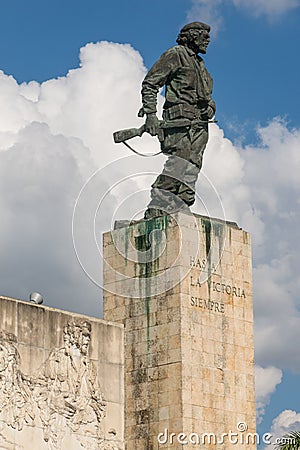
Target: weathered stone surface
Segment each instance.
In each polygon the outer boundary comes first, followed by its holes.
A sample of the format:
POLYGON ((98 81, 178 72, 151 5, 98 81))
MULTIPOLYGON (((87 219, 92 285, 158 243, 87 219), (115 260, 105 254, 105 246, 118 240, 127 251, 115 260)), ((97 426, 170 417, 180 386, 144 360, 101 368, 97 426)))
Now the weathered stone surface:
MULTIPOLYGON (((194 432, 202 439, 202 433, 214 433, 218 442, 210 445, 206 442, 201 448, 255 450, 255 444, 242 442, 235 444, 224 438, 224 445, 220 441, 222 433, 237 432, 239 440, 255 430, 254 367, 251 257, 250 236, 234 224, 202 217, 177 214, 172 217, 162 217, 136 223, 129 227, 118 229, 104 235, 104 258, 107 262, 104 274, 104 319, 125 324, 125 437, 128 449, 182 449, 179 434, 183 433, 196 439, 194 432), (167 443, 158 444, 157 435, 168 430, 167 443), (242 422, 247 424, 247 431, 238 431, 237 426, 242 422), (170 438, 170 433, 175 433, 175 437, 170 438)), ((183 446, 188 449, 196 448, 193 441, 183 446)))
POLYGON ((123 448, 124 398, 123 376, 124 372, 123 345, 123 327, 94 318, 66 312, 5 297, 0 298, 0 448, 14 450, 25 449, 78 450, 84 448, 110 450, 119 450, 123 448))

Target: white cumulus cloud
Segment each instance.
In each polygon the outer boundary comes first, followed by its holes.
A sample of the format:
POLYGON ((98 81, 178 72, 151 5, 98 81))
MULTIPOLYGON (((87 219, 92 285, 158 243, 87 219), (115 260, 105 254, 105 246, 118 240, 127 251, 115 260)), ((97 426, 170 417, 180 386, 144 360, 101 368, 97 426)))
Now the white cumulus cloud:
POLYGON ((281 383, 282 379, 282 371, 274 367, 265 367, 255 366, 255 387, 256 393, 257 415, 257 420, 259 424, 262 420, 266 406, 269 404, 271 395, 275 392, 277 385, 281 383))
MULTIPOLYGON (((103 42, 96 44, 89 44, 82 48, 80 54, 80 67, 71 71, 64 77, 47 81, 41 84, 34 81, 19 85, 13 77, 0 72, 0 201, 1 211, 0 234, 0 250, 1 294, 27 299, 31 291, 39 291, 44 295, 46 304, 92 314, 101 315, 101 290, 90 282, 78 264, 72 242, 72 214, 76 199, 84 183, 94 171, 126 153, 123 148, 112 143, 112 132, 116 129, 140 124, 135 115, 140 106, 139 89, 145 70, 140 55, 129 46, 103 42)), ((101 178, 101 186, 109 186, 109 173, 101 178)), ((114 197, 109 205, 113 207, 114 197)))

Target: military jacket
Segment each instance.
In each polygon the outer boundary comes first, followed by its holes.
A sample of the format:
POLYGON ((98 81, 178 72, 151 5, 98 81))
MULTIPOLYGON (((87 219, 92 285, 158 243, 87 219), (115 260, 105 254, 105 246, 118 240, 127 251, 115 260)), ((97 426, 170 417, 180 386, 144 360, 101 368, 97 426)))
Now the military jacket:
POLYGON ((142 94, 143 110, 147 114, 156 112, 157 98, 158 90, 165 85, 165 99, 164 108, 165 118, 172 119, 179 117, 189 117, 189 114, 195 115, 195 112, 202 110, 203 112, 210 105, 215 112, 215 104, 211 97, 213 81, 209 73, 205 67, 203 59, 186 46, 178 45, 167 50, 153 66, 146 76, 142 84, 142 94))

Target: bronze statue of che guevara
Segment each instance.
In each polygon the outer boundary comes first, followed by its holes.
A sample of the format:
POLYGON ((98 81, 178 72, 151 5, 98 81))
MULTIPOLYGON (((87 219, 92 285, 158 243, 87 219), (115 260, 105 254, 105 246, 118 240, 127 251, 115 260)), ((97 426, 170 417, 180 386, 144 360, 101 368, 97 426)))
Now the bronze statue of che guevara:
POLYGON ((177 45, 167 50, 152 67, 144 78, 142 85, 142 107, 138 113, 139 117, 146 116, 146 121, 142 131, 159 136, 162 152, 168 156, 162 172, 152 185, 151 196, 144 218, 146 219, 181 210, 188 209, 195 201, 195 185, 202 166, 203 155, 208 139, 208 124, 215 114, 216 106, 211 96, 213 83, 210 75, 205 67, 204 62, 198 53, 205 54, 210 40, 210 26, 201 22, 193 22, 186 25, 181 29, 177 39, 177 45), (157 95, 161 87, 165 87, 165 102, 163 106, 163 121, 159 121, 157 114, 157 95), (163 138, 161 133, 163 128, 163 138))

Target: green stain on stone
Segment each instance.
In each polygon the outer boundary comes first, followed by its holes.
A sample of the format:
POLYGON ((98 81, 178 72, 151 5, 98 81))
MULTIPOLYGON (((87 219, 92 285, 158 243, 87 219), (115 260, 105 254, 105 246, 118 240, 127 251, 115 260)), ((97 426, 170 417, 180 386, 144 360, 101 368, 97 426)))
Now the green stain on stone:
POLYGON ((203 231, 204 229, 205 237, 205 243, 206 257, 208 265, 208 280, 207 278, 208 287, 209 301, 211 298, 211 251, 210 253, 211 247, 211 219, 201 218, 200 218, 203 231))
POLYGON ((135 237, 135 243, 136 249, 140 252, 149 252, 149 262, 138 262, 139 268, 139 276, 148 278, 153 276, 155 272, 159 267, 158 248, 159 248, 155 243, 154 239, 151 246, 150 234, 156 230, 166 231, 168 227, 169 221, 169 216, 162 216, 140 223, 140 235, 135 237))
POLYGON ((218 248, 219 250, 219 261, 221 260, 224 244, 225 230, 226 224, 224 223, 217 222, 213 222, 213 234, 218 238, 219 244, 218 248))
POLYGON ((210 257, 211 239, 211 219, 201 218, 201 223, 203 229, 204 229, 205 234, 205 238, 206 256, 208 260, 210 257))
POLYGON ((205 233, 205 241, 206 257, 208 265, 208 277, 207 284, 208 282, 209 301, 211 298, 211 282, 212 266, 211 249, 213 237, 217 238, 219 242, 218 251, 219 249, 219 262, 221 259, 224 242, 225 230, 225 225, 227 224, 211 220, 208 218, 200 218, 202 227, 205 233))
POLYGON ((145 279, 145 288, 143 293, 142 283, 139 283, 139 296, 141 300, 145 298, 145 312, 147 319, 147 350, 149 355, 150 349, 150 322, 151 292, 151 287, 152 283, 155 283, 155 275, 159 267, 159 262, 158 253, 159 247, 153 238, 152 244, 151 246, 150 236, 153 231, 158 230, 167 232, 169 221, 169 215, 164 216, 141 222, 138 224, 140 235, 135 237, 135 245, 138 251, 143 253, 145 252, 149 252, 149 261, 146 262, 140 261, 136 264, 139 266, 138 270, 135 266, 135 271, 138 271, 139 281, 143 278, 145 279))

